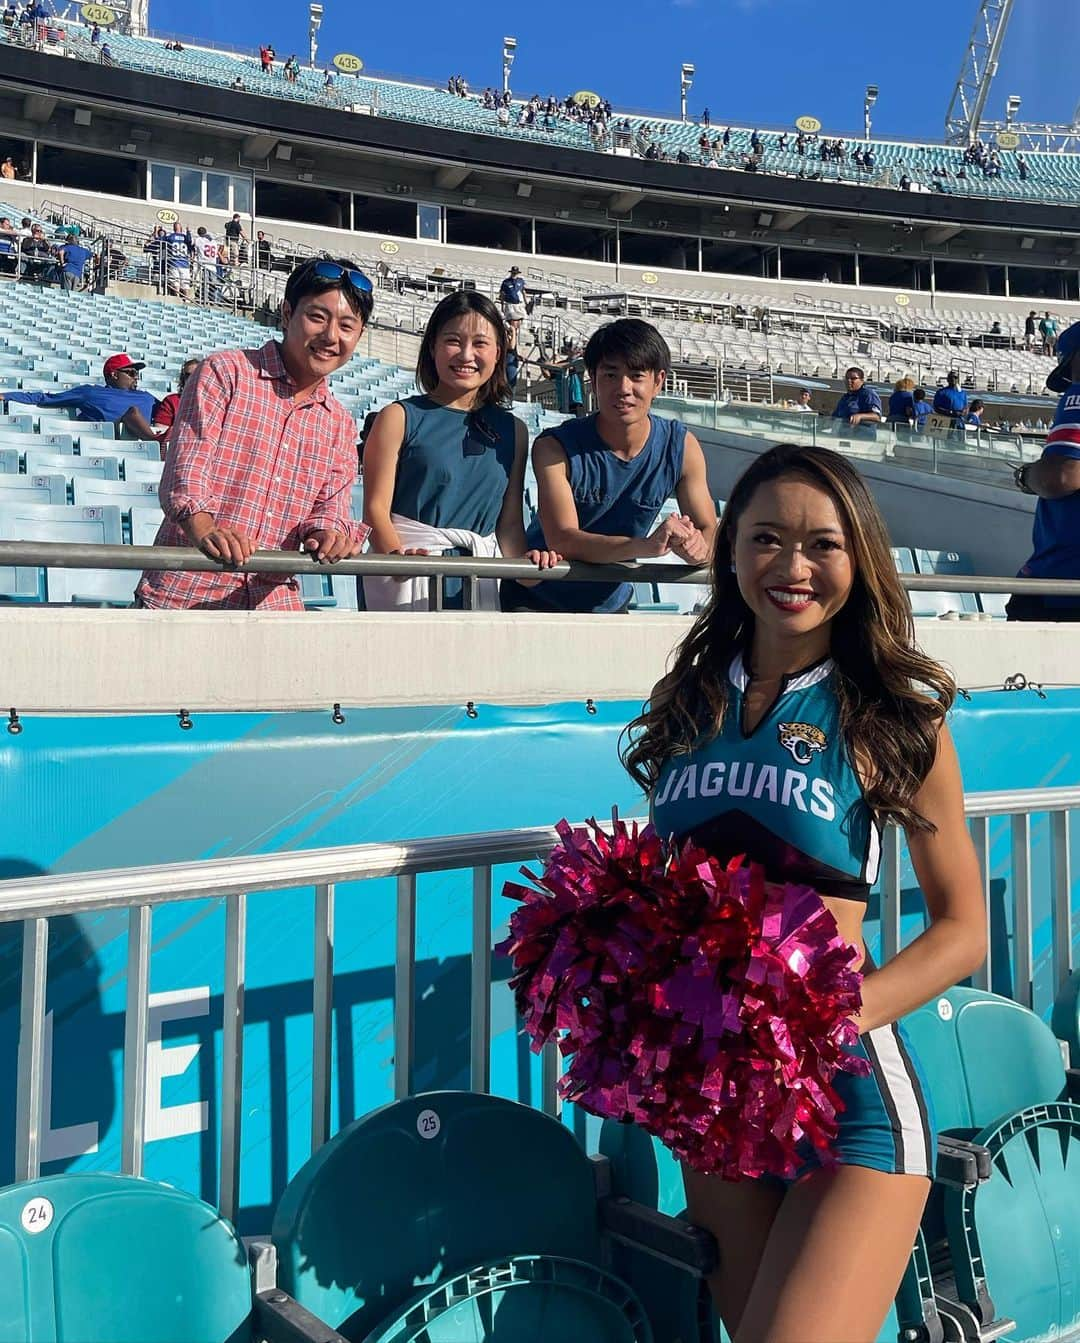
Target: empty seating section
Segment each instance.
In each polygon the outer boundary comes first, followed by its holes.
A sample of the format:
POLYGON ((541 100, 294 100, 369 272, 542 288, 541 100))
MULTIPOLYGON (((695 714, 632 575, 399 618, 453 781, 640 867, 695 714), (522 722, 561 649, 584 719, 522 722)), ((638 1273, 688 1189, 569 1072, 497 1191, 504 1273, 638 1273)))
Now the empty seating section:
MULTIPOLYGON (((358 110, 460 131, 482 133, 585 150, 597 148, 586 125, 561 119, 548 129, 515 125, 519 103, 514 106, 510 125, 500 126, 495 109, 484 109, 475 97, 461 98, 442 89, 385 78, 337 75, 333 87, 326 88, 322 71, 301 68, 294 83, 280 77, 280 61, 273 76, 263 73, 256 58, 198 47, 167 52, 159 40, 109 33, 108 41, 115 63, 147 73, 235 90, 238 77, 244 92, 347 110, 358 110)), ((903 174, 927 188, 935 181, 933 170, 945 168, 949 174, 946 189, 950 194, 1070 203, 1080 200, 1080 154, 1030 152, 1026 155, 1028 175, 1023 179, 1013 153, 1003 153, 1000 177, 985 178, 979 168, 971 167, 965 180, 955 178, 963 153, 959 147, 873 140, 874 169, 862 172, 850 161, 855 148, 867 148, 862 140, 843 139, 846 156, 842 162, 822 162, 813 142, 804 157, 794 151, 794 135, 789 131, 784 149, 779 148, 780 132, 767 131, 760 134, 764 152, 762 168, 766 172, 895 187, 903 174)), ((668 157, 684 150, 693 164, 705 160, 699 147, 700 128, 695 124, 629 114, 634 147, 643 153, 642 129, 656 130, 668 157)), ((62 43, 68 56, 98 62, 100 50, 91 44, 88 30, 75 22, 67 22, 62 43)), ((751 150, 751 128, 730 127, 730 145, 719 155, 719 165, 740 167, 751 150)), ((609 133, 598 146, 609 149, 613 140, 609 133)), ((7 30, 0 27, 0 40, 12 40, 7 30)), ((614 123, 625 119, 616 109, 614 123)), ((714 139, 720 132, 715 126, 709 134, 714 139)))

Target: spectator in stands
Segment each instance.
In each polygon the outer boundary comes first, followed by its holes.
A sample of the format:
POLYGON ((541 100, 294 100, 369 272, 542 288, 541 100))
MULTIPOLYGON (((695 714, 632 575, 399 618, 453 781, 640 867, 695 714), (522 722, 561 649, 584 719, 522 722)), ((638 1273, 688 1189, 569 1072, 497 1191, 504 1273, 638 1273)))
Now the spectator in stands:
POLYGON ((0 236, 5 236, 17 240, 20 235, 9 217, 5 216, 0 217, 0 236))
POLYGON ((21 279, 29 281, 38 281, 46 283, 54 278, 57 269, 51 245, 45 237, 42 225, 35 224, 31 226, 30 237, 24 237, 21 242, 21 279))
POLYGON ((90 37, 91 45, 95 46, 99 44, 101 35, 101 30, 99 25, 96 21, 92 26, 90 37))
POLYGON ((108 43, 103 43, 100 48, 99 57, 101 65, 112 66, 116 64, 110 47, 108 43))
POLYGON ((841 423, 846 423, 863 436, 874 436, 876 426, 883 418, 882 404, 877 392, 865 384, 865 374, 862 368, 854 366, 847 370, 845 376, 846 392, 841 396, 833 413, 833 419, 841 423))
POLYGON ((161 253, 165 268, 164 281, 167 292, 187 299, 191 293, 191 270, 190 261, 194 246, 190 231, 185 230, 180 221, 173 222, 172 231, 164 236, 161 241, 161 253))
POLYGON ((303 610, 295 577, 237 571, 258 547, 305 552, 322 564, 357 554, 368 530, 351 518, 351 488, 356 478, 356 425, 328 388, 326 379, 349 361, 372 313, 372 283, 347 261, 307 260, 289 275, 281 310, 282 339, 252 350, 226 350, 206 357, 186 385, 170 436, 159 496, 166 515, 154 543, 164 546, 191 545, 224 565, 223 573, 144 573, 136 594, 137 603, 152 608, 303 610))
POLYGON ((542 365, 542 372, 555 383, 557 408, 562 414, 579 418, 585 415, 585 400, 582 377, 584 370, 583 358, 579 352, 571 349, 563 359, 542 365))
POLYGON ((958 370, 950 370, 947 376, 947 384, 936 391, 933 402, 933 409, 936 414, 951 416, 953 428, 962 428, 964 415, 968 405, 968 395, 960 385, 960 376, 958 370))
POLYGON ((7 156, 0 165, 0 177, 7 181, 15 180, 17 176, 17 171, 12 156, 7 156))
POLYGON ((915 383, 911 377, 904 377, 896 381, 889 402, 887 421, 890 425, 910 428, 915 424, 914 395, 915 383))
POLYGON ((242 77, 238 74, 235 78, 232 85, 230 86, 232 91, 245 91, 245 86, 242 77))
POLYGON ((88 264, 93 256, 90 250, 77 241, 77 236, 70 231, 65 234, 65 239, 57 249, 60 263, 60 282, 63 289, 68 291, 82 289, 85 283, 88 264))
POLYGON ((242 244, 247 242, 240 213, 236 211, 230 220, 226 222, 224 229, 229 265, 237 265, 240 259, 240 252, 242 244))
MULTIPOLYGON (((188 381, 201 361, 191 357, 182 364, 177 384, 176 392, 169 393, 161 400, 153 414, 152 425, 165 431, 166 436, 174 425, 182 394, 188 381)), ((162 453, 164 457, 164 442, 162 453)))
POLYGON ((815 413, 812 403, 812 394, 809 388, 804 387, 799 390, 795 402, 791 404, 790 409, 802 413, 815 413))
POLYGON ((257 234, 255 250, 256 265, 258 269, 270 271, 273 260, 271 242, 260 229, 257 234))
POLYGON ((1039 324, 1039 332, 1042 339, 1042 351, 1045 356, 1049 357, 1053 354, 1058 330, 1057 321, 1048 310, 1039 324))
POLYGON ((518 267, 512 266, 507 277, 501 283, 499 293, 503 317, 511 329, 515 345, 521 324, 527 314, 525 281, 518 267))
POLYGON ((968 427, 981 427, 983 423, 983 416, 985 412, 985 404, 983 400, 979 399, 973 399, 970 404, 964 422, 968 427))
MULTIPOLYGON (((652 415, 651 408, 669 373, 671 357, 667 343, 654 327, 639 319, 623 318, 596 329, 585 346, 584 357, 598 410, 585 418, 570 420, 541 436, 534 445, 533 460, 539 493, 539 516, 526 531, 529 547, 552 547, 570 559, 598 563, 676 555, 690 565, 708 562, 717 525, 701 445, 682 423, 652 415), (666 500, 676 497, 680 511, 653 527, 666 500)), ((516 582, 503 583, 503 609, 563 612, 620 612, 627 609, 634 591, 628 582, 548 582, 529 589, 516 582)))
POLYGON ((198 299, 203 302, 212 302, 216 300, 218 289, 218 263, 219 247, 205 226, 199 226, 192 243, 192 253, 196 269, 194 288, 198 299))
MULTIPOLYGON (((511 399, 504 368, 509 336, 492 300, 476 291, 457 290, 441 300, 429 318, 420 347, 416 379, 423 392, 383 408, 364 446, 364 519, 371 529, 371 550, 383 554, 451 553, 526 558, 543 570, 561 558, 543 546, 527 549, 522 509, 528 438, 526 426, 504 407, 511 399)), ((428 579, 363 578, 364 601, 369 610, 428 610, 428 579)), ((480 584, 479 605, 484 609, 499 609, 497 584, 485 581, 480 584)), ((447 585, 446 602, 455 609, 464 603, 460 584, 447 585)))
MULTIPOLYGON (((1014 472, 1017 488, 1038 497, 1033 528, 1033 553, 1020 570, 1018 577, 1080 580, 1080 322, 1067 327, 1057 342, 1058 366, 1047 379, 1047 388, 1061 394, 1042 456, 1037 462, 1023 464, 1014 472)), ((1075 597, 1014 594, 1006 608, 1009 621, 1043 620, 1080 622, 1080 602, 1075 597)))
POLYGON ((1036 314, 1035 310, 1031 310, 1025 320, 1024 335, 1025 349, 1030 350, 1034 348, 1036 341, 1036 314))
POLYGON ((282 69, 282 76, 289 82, 295 84, 297 81, 299 73, 299 64, 294 53, 289 55, 282 69))
POLYGON ((30 217, 23 217, 18 232, 18 236, 21 240, 30 238, 33 226, 30 217))
POLYGON ((88 384, 53 393, 41 391, 22 391, 0 392, 0 396, 8 402, 50 407, 75 408, 77 421, 119 423, 135 438, 157 441, 159 436, 150 424, 158 404, 152 395, 138 390, 139 373, 145 367, 144 363, 132 361, 127 353, 118 353, 106 359, 103 366, 104 385, 88 384))
POLYGON ((261 46, 259 50, 260 63, 263 74, 273 74, 273 63, 276 57, 276 54, 271 44, 267 43, 261 46))

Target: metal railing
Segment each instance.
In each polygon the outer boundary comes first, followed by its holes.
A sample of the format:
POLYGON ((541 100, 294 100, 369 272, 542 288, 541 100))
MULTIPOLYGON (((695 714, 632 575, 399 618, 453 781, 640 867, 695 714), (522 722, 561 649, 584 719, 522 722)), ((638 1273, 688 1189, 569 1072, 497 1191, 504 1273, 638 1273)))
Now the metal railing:
MULTIPOLYGON (((0 566, 203 572, 330 573, 341 575, 452 578, 464 580, 467 607, 480 580, 536 579, 540 572, 527 559, 367 554, 323 566, 295 551, 258 551, 243 566, 225 566, 192 548, 29 541, 0 541, 0 566)), ((564 561, 542 572, 544 580, 580 582, 599 581, 698 585, 710 583, 709 567, 643 562, 592 564, 579 561, 564 561)), ((900 582, 908 591, 915 591, 1080 596, 1080 580, 1025 579, 1009 576, 926 574, 900 574, 900 582)))
MULTIPOLYGON (((33 1179, 40 1173, 44 1127, 47 960, 50 918, 128 909, 128 952, 123 1057, 121 1171, 139 1175, 143 1170, 152 917, 154 905, 209 898, 226 901, 220 1125, 219 1209, 232 1219, 238 1203, 243 1074, 245 963, 248 900, 252 893, 314 887, 312 1010, 312 1152, 330 1137, 335 913, 338 884, 394 877, 397 881, 393 1003, 393 1088, 396 1099, 411 1094, 413 1086, 417 876, 422 873, 471 870, 472 891, 469 1016, 471 1088, 489 1090, 491 1045, 492 867, 542 858, 557 840, 553 828, 531 828, 20 879, 0 882, 0 922, 24 922, 16 1095, 16 1180, 33 1179)), ((990 819, 1011 816, 1013 923, 1017 1000, 1031 1006, 1034 975, 1032 895, 1032 815, 1049 813, 1052 881, 1051 953, 1054 993, 1063 986, 1073 967, 1069 814, 1080 807, 1080 787, 969 794, 964 804, 983 873, 988 926, 991 932, 990 819)), ((880 917, 882 958, 892 958, 903 946, 901 832, 890 825, 884 835, 880 917)), ((557 1114, 558 1055, 551 1045, 542 1063, 541 1108, 557 1114)), ((990 951, 973 978, 977 987, 991 986, 990 951)))

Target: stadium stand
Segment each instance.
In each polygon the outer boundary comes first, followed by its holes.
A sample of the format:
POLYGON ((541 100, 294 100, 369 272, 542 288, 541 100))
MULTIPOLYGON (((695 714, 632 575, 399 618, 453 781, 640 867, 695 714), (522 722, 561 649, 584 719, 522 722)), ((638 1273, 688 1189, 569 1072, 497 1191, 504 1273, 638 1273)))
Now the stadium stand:
MULTIPOLYGON (((65 412, 11 405, 0 418, 0 538, 150 544, 161 516, 155 495, 161 469, 158 444, 117 437, 114 425, 72 421, 65 412)), ((196 307, 93 295, 72 296, 52 289, 13 284, 7 288, 7 320, 0 346, 0 388, 57 390, 86 381, 107 355, 123 348, 147 362, 140 386, 160 397, 170 389, 181 361, 229 344, 258 345, 268 339, 268 328, 241 317, 196 307), (82 303, 92 315, 75 351, 71 348, 71 302, 82 303)), ((1005 484, 1014 462, 1037 455, 1042 445, 1011 434, 971 434, 964 442, 921 441, 921 436, 881 428, 872 443, 836 439, 829 418, 794 416, 736 403, 726 406, 681 396, 665 398, 657 409, 688 420, 763 439, 811 437, 862 457, 891 460, 971 480, 1005 484)), ((105 571, 39 571, 18 569, 0 575, 0 597, 4 600, 129 605, 132 575, 105 571)), ((333 378, 334 392, 360 425, 367 414, 414 390, 414 374, 373 358, 359 357, 333 378)), ((916 616, 1003 616, 1004 600, 987 594, 912 593, 916 616)), ((640 584, 633 609, 656 614, 691 613, 704 603, 704 590, 677 584, 640 584)), ((356 609, 353 581, 311 573, 301 580, 308 609, 356 609)), ((912 555, 906 572, 972 573, 971 562, 944 549, 912 555)), ((533 438, 562 417, 536 400, 514 403, 533 438)), ((537 489, 531 466, 525 472, 526 520, 536 511, 537 489)), ((354 513, 362 512, 362 485, 354 493, 354 513)), ((595 314, 586 319, 595 325, 608 318, 595 314)), ((676 369, 676 386, 687 379, 676 369)))
MULTIPOLYGON (((1005 153, 991 174, 964 160, 963 150, 954 146, 843 139, 829 141, 842 147, 842 158, 822 158, 818 135, 809 137, 803 154, 796 151, 791 133, 728 126, 730 144, 716 151, 701 149, 702 128, 693 123, 619 113, 618 108, 601 140, 584 124, 558 116, 548 128, 517 124, 522 102, 516 99, 509 124, 501 125, 496 110, 483 108, 480 99, 394 79, 340 76, 328 87, 321 71, 300 69, 293 81, 262 72, 257 59, 197 46, 168 51, 161 40, 113 32, 108 35, 113 63, 144 72, 218 87, 227 90, 395 117, 448 129, 550 143, 585 150, 600 149, 657 158, 717 166, 743 167, 753 158, 755 170, 798 178, 897 187, 905 177, 918 189, 967 196, 1070 203, 1080 200, 1080 161, 1076 155, 1030 152, 1023 175, 1013 153, 1005 153), (874 166, 868 170, 856 166, 854 154, 870 149, 874 166), (612 127, 628 127, 621 141, 612 127), (753 155, 755 137, 761 143, 761 155, 753 155)), ((73 58, 100 63, 100 49, 91 43, 89 28, 67 21, 56 30, 53 46, 73 58)), ((0 30, 0 40, 21 40, 23 30, 0 30)), ((719 143, 720 129, 714 127, 708 134, 719 143)))

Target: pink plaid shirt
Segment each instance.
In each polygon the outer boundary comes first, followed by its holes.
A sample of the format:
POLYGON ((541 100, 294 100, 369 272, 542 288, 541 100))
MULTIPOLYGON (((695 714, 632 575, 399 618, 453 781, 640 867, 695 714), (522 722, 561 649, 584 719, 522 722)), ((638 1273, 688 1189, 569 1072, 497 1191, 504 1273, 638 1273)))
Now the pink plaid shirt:
MULTIPOLYGON (((299 550, 302 540, 315 530, 336 530, 363 541, 370 529, 351 518, 351 488, 357 477, 356 425, 322 381, 304 401, 293 403, 293 383, 284 367, 278 342, 270 341, 259 350, 224 350, 205 359, 186 386, 171 434, 158 496, 165 515, 154 544, 164 546, 190 545, 179 523, 197 512, 210 513, 219 525, 244 531, 260 550, 299 550)), ((303 610, 296 579, 281 574, 165 572, 146 571, 136 593, 145 607, 303 610)))

